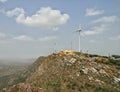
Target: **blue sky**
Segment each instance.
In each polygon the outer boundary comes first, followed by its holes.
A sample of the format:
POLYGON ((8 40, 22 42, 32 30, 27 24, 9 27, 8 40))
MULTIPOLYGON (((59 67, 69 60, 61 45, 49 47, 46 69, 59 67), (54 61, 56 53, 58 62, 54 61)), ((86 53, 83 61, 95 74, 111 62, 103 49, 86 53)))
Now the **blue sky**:
POLYGON ((114 54, 120 54, 120 0, 73 0, 58 0, 30 0, 0 0, 0 58, 32 58, 37 57, 43 55, 47 55, 51 53, 55 50, 59 51, 67 49, 71 49, 78 51, 78 34, 74 32, 80 25, 82 30, 81 34, 81 49, 83 52, 87 52, 92 53, 103 55, 114 54))

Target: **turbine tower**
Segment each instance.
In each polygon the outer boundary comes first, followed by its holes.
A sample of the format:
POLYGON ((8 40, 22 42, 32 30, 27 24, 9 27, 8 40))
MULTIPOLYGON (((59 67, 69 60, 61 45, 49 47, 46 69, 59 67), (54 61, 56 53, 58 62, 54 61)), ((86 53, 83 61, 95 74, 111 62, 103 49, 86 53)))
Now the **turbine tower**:
POLYGON ((79 28, 75 31, 78 32, 79 36, 78 42, 79 41, 78 43, 80 44, 78 44, 79 52, 81 51, 80 40, 80 36, 81 30, 82 32, 80 25, 79 28))

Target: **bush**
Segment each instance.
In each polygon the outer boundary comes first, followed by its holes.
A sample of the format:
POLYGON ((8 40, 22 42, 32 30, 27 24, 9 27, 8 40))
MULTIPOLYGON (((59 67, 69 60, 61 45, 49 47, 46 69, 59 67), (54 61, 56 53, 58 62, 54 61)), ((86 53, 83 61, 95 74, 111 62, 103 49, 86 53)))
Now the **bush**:
POLYGON ((112 55, 112 57, 117 58, 115 59, 120 58, 120 55, 112 55))
POLYGON ((74 90, 76 86, 76 84, 74 83, 68 83, 67 86, 68 89, 73 89, 74 90))
POLYGON ((56 81, 52 82, 51 82, 48 84, 49 86, 60 87, 60 82, 56 81))
POLYGON ((116 60, 110 59, 110 63, 112 63, 112 64, 120 66, 120 60, 116 60))
POLYGON ((93 54, 88 55, 91 57, 99 57, 99 55, 93 54))

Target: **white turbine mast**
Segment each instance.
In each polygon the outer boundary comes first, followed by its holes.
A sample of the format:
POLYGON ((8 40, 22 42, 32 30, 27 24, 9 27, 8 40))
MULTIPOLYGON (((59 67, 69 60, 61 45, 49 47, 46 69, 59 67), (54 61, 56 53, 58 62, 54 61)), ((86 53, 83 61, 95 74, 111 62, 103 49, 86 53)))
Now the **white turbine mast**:
POLYGON ((79 43, 78 46, 79 50, 78 48, 79 52, 81 51, 80 40, 80 35, 82 30, 80 26, 79 27, 76 31, 76 33, 77 31, 79 35, 78 42, 79 43))

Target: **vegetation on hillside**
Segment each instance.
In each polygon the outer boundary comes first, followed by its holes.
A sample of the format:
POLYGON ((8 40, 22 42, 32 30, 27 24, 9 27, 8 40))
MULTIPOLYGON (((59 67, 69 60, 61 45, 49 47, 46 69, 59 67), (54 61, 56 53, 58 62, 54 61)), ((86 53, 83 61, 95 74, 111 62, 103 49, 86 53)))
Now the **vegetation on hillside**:
POLYGON ((12 77, 13 81, 11 84, 14 84, 14 82, 17 86, 17 83, 22 82, 28 83, 33 86, 36 87, 45 89, 45 92, 120 92, 120 73, 119 63, 117 62, 120 62, 119 60, 117 61, 113 60, 108 57, 96 55, 86 54, 65 50, 67 51, 62 51, 58 53, 54 53, 46 57, 41 57, 37 59, 35 63, 34 63, 26 69, 20 73, 19 73, 14 77, 16 78, 12 77))

